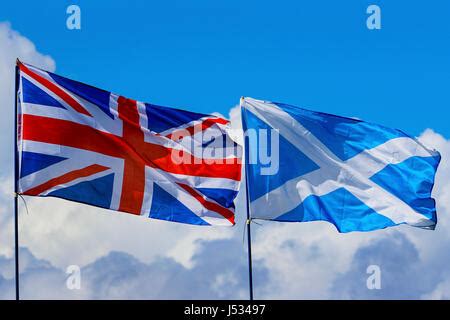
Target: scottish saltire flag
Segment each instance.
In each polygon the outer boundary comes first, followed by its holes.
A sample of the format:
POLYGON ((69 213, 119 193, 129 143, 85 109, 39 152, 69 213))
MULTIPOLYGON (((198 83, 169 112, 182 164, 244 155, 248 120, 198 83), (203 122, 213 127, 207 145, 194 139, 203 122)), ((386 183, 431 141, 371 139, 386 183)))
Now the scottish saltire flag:
POLYGON ((32 196, 51 196, 152 218, 199 225, 234 225, 234 200, 239 186, 241 168, 236 145, 227 134, 229 122, 221 117, 196 113, 148 104, 130 99, 38 69, 29 65, 19 64, 19 136, 20 170, 19 193, 32 196))
POLYGON ((246 145, 248 183, 251 218, 291 222, 300 222, 321 220, 330 222, 335 225, 339 232, 368 231, 401 224, 406 224, 426 229, 434 229, 437 221, 435 203, 431 196, 435 175, 440 159, 439 152, 428 149, 417 140, 401 131, 362 121, 303 109, 289 105, 245 98, 241 101, 243 125, 248 137, 246 145), (278 151, 278 163, 257 160, 258 156, 267 155, 276 160, 278 151), (259 139, 252 138, 252 132, 258 132, 259 139))

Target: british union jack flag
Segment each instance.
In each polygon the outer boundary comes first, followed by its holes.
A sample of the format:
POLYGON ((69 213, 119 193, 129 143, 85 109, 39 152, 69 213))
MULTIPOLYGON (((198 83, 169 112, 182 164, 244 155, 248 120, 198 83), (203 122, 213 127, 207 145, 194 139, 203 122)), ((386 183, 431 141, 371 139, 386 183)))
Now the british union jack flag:
POLYGON ((51 196, 152 218, 199 225, 234 225, 234 200, 239 187, 241 176, 240 149, 228 135, 229 122, 221 117, 196 113, 153 105, 133 100, 20 63, 18 96, 19 108, 18 146, 19 152, 19 193, 32 196, 51 196))

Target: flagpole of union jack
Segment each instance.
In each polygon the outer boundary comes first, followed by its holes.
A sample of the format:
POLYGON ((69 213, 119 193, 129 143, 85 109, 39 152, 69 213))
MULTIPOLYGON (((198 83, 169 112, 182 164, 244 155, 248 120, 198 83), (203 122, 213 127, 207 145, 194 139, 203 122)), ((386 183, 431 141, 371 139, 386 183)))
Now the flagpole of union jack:
POLYGON ((19 169, 18 160, 19 162, 18 143, 18 101, 19 97, 18 93, 19 83, 19 65, 20 61, 17 58, 15 69, 15 103, 14 136, 14 146, 15 150, 14 155, 15 155, 14 166, 14 213, 15 239, 15 299, 20 301, 20 293, 19 270, 19 232, 18 209, 18 189, 19 169))

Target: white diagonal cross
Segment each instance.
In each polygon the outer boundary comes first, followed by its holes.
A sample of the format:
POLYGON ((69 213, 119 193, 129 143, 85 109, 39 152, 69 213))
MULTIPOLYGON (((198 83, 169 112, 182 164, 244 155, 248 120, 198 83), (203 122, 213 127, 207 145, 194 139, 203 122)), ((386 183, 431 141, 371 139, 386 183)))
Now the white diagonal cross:
POLYGON ((277 129, 281 135, 319 166, 320 168, 299 177, 292 179, 275 189, 255 200, 251 204, 252 218, 273 219, 296 208, 310 195, 322 196, 340 188, 345 188, 366 205, 376 212, 389 218, 395 223, 405 223, 424 228, 431 227, 435 223, 413 209, 407 204, 375 183, 369 178, 389 164, 399 163, 413 156, 431 156, 430 151, 411 138, 405 137, 392 139, 374 148, 366 150, 346 161, 341 160, 308 130, 286 112, 275 105, 249 98, 245 98, 243 106, 249 110, 270 126, 277 129))

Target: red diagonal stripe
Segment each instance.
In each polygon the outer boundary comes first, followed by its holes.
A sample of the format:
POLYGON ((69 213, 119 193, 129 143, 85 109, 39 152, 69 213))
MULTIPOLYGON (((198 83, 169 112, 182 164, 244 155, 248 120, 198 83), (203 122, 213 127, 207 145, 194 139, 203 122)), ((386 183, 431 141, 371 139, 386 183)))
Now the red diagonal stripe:
POLYGON ((54 178, 42 184, 32 188, 24 192, 25 195, 29 195, 36 196, 56 186, 70 182, 76 179, 89 176, 108 169, 110 168, 96 164, 94 164, 81 169, 75 170, 62 175, 56 178, 54 178))
POLYGON ((234 212, 226 208, 221 206, 216 203, 207 201, 206 199, 194 189, 187 185, 180 183, 178 183, 182 188, 190 194, 198 201, 207 209, 214 212, 218 213, 228 220, 234 225, 235 223, 234 212))
POLYGON ((228 122, 229 121, 221 118, 208 118, 210 119, 206 119, 200 123, 183 129, 177 130, 165 136, 167 137, 167 138, 175 140, 179 140, 181 138, 186 137, 187 132, 191 136, 195 133, 200 132, 209 128, 215 124, 217 123, 222 124, 227 124, 228 122), (173 139, 173 137, 177 137, 177 139, 173 139))
POLYGON ((24 64, 20 63, 20 70, 47 88, 62 99, 68 104, 75 110, 80 113, 88 116, 92 116, 87 110, 72 97, 63 90, 53 83, 47 79, 35 73, 25 66, 24 64))

